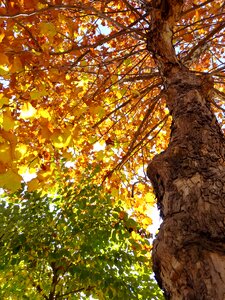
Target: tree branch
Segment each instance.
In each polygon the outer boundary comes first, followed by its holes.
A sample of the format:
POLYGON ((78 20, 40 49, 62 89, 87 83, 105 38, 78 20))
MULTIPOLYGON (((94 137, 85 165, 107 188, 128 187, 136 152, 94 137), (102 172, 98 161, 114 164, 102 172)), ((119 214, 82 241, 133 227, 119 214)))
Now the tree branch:
POLYGON ((80 288, 76 290, 73 290, 64 294, 57 296, 57 298, 61 298, 71 294, 74 293, 72 294, 78 293, 82 291, 90 291, 94 289, 96 287, 94 286, 89 286, 86 288, 80 288))
POLYGON ((119 163, 110 171, 104 176, 103 182, 109 177, 117 170, 121 168, 133 154, 137 152, 139 149, 138 147, 143 145, 143 141, 144 142, 147 138, 156 128, 162 124, 164 125, 158 130, 156 134, 152 135, 154 136, 144 144, 145 145, 155 138, 162 129, 162 128, 165 124, 169 116, 169 114, 168 114, 160 121, 146 133, 142 139, 131 149, 127 151, 125 155, 124 155, 119 163))
POLYGON ((28 34, 34 43, 36 45, 37 49, 36 51, 40 52, 44 52, 43 51, 37 40, 35 38, 29 29, 20 22, 18 21, 14 22, 17 24, 25 30, 28 34))
POLYGON ((198 5, 195 5, 191 8, 187 10, 182 13, 182 17, 187 14, 204 6, 205 5, 206 5, 214 1, 215 0, 208 0, 198 5))
POLYGON ((222 23, 211 31, 208 35, 199 42, 196 46, 192 48, 190 52, 184 57, 183 61, 185 62, 191 59, 191 58, 194 54, 194 52, 204 45, 208 40, 221 30, 225 27, 225 22, 222 23))

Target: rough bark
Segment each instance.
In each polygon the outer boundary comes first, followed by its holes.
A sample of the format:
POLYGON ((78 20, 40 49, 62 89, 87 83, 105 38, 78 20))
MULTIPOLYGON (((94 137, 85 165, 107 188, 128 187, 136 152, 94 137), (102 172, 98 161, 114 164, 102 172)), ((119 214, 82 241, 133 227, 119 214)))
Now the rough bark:
POLYGON ((210 93, 213 83, 210 78, 205 75, 199 75, 189 70, 178 62, 172 44, 172 30, 174 23, 179 17, 182 7, 182 0, 168 0, 167 4, 169 8, 166 15, 162 13, 162 7, 156 7, 152 12, 152 27, 149 33, 148 48, 152 52, 161 72, 164 81, 167 104, 173 119, 170 142, 167 150, 156 156, 148 167, 148 175, 154 188, 163 221, 153 247, 153 262, 155 275, 160 287, 164 290, 166 299, 225 300, 225 147, 225 139, 210 106, 210 93), (156 39, 160 43, 155 43, 156 39))

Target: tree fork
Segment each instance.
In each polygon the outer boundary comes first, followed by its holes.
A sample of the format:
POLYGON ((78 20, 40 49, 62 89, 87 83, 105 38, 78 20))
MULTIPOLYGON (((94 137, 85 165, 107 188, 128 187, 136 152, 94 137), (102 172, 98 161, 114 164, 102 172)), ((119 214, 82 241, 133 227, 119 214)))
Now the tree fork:
POLYGON ((167 105, 173 118, 170 142, 166 150, 155 157, 149 165, 147 172, 154 188, 163 222, 153 246, 153 266, 157 281, 165 293, 166 299, 225 300, 225 294, 225 147, 225 141, 224 136, 210 106, 210 92, 214 84, 209 76, 196 74, 178 62, 172 44, 172 28, 181 11, 182 1, 171 0, 167 3, 169 10, 166 17, 158 12, 158 8, 152 9, 152 27, 149 33, 148 48, 152 53, 164 79, 165 91, 167 98, 167 105), (159 43, 153 43, 156 37, 159 43))

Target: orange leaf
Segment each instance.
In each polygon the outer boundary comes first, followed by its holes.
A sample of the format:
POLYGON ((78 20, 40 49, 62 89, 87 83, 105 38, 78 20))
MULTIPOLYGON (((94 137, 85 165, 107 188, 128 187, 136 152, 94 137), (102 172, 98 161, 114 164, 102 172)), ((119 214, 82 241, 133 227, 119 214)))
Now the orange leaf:
POLYGON ((189 42, 191 42, 192 41, 194 37, 193 34, 189 33, 187 35, 186 33, 183 37, 184 41, 189 42))

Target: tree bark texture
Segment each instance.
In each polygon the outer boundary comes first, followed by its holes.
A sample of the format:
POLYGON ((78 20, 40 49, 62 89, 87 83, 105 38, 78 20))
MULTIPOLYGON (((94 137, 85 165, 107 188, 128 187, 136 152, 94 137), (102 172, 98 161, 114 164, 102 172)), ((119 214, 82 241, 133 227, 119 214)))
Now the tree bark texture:
POLYGON ((150 163, 147 171, 155 192, 163 221, 153 247, 153 265, 156 278, 160 286, 164 291, 166 299, 176 300, 180 299, 193 300, 225 300, 225 146, 224 136, 210 106, 210 93, 213 83, 209 76, 203 75, 198 75, 178 62, 172 44, 172 30, 174 23, 179 17, 183 1, 177 0, 168 0, 169 11, 166 16, 161 14, 161 8, 155 8, 152 12, 152 27, 149 32, 148 48, 152 52, 161 72, 164 82, 167 104, 173 119, 171 130, 171 138, 167 150, 156 156, 150 163))

